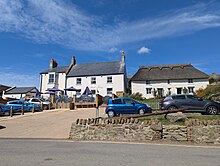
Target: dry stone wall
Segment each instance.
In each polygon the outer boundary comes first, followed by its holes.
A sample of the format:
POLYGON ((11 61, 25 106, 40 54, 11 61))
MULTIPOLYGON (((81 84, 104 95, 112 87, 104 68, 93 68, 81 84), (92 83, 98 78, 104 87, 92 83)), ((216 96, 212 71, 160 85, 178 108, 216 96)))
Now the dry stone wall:
POLYGON ((96 119, 79 119, 74 123, 72 124, 70 133, 69 138, 75 140, 87 140, 102 141, 116 141, 137 142, 141 142, 155 140, 186 142, 186 141, 198 143, 209 143, 220 144, 220 121, 209 121, 189 120, 185 122, 185 125, 163 125, 156 119, 149 121, 140 121, 137 119, 116 119, 98 118, 96 119))

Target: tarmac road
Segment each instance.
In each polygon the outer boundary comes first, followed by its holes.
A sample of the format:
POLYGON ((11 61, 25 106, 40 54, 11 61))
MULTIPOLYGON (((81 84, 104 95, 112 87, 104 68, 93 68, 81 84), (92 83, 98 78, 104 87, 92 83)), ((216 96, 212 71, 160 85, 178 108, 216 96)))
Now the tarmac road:
POLYGON ((202 147, 190 146, 163 145, 155 144, 139 144, 117 143, 78 142, 74 142, 67 140, 58 140, 24 139, 0 139, 0 166, 24 166, 28 165, 35 166, 81 166, 148 166, 220 166, 220 147, 210 147, 206 146, 202 147))

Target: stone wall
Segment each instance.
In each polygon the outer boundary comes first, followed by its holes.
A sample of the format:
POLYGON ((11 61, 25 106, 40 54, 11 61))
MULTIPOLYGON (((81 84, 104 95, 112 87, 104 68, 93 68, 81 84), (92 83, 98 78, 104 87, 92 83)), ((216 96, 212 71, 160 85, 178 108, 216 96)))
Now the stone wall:
POLYGON ((220 144, 220 121, 218 120, 210 120, 206 121, 202 120, 203 121, 195 120, 189 120, 191 121, 186 121, 186 123, 185 123, 187 127, 188 141, 198 143, 209 143, 220 144))
POLYGON ((77 124, 73 123, 71 129, 70 135, 70 139, 79 140, 98 140, 119 141, 137 141, 156 140, 160 140, 162 137, 162 126, 160 122, 156 120, 141 122, 136 119, 110 119, 112 120, 106 119, 92 119, 84 120, 86 119, 77 120, 77 124))
POLYGON ((176 141, 181 142, 186 141, 198 143, 209 143, 220 144, 220 121, 207 121, 189 120, 184 123, 186 124, 181 126, 179 125, 163 125, 156 119, 149 121, 140 121, 137 119, 115 119, 100 118, 96 119, 79 119, 74 123, 72 124, 70 133, 69 138, 75 140, 85 140, 108 141, 116 141, 137 142, 141 142, 153 140, 176 141))

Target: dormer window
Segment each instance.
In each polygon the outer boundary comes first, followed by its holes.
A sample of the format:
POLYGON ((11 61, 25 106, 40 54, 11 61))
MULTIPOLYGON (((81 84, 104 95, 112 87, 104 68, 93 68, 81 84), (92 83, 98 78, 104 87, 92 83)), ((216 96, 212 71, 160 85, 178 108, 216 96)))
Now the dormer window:
POLYGON ((147 79, 146 83, 147 85, 151 84, 149 79, 148 81, 147 79))
POLYGON ((188 83, 193 83, 193 79, 188 79, 188 83))

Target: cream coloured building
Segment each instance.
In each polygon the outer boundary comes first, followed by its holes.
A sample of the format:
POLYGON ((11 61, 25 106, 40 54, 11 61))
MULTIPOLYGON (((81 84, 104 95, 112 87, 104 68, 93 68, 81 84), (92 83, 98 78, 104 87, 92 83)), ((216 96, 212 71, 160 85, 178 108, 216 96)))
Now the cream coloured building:
POLYGON ((138 93, 136 92, 142 93, 143 97, 148 98, 153 98, 157 96, 161 97, 174 94, 191 93, 191 94, 195 92, 197 90, 201 88, 206 88, 206 87, 209 83, 209 76, 203 72, 197 69, 190 64, 171 64, 173 65, 168 65, 148 66, 144 66, 140 67, 136 74, 131 78, 131 92, 134 93, 138 93))

